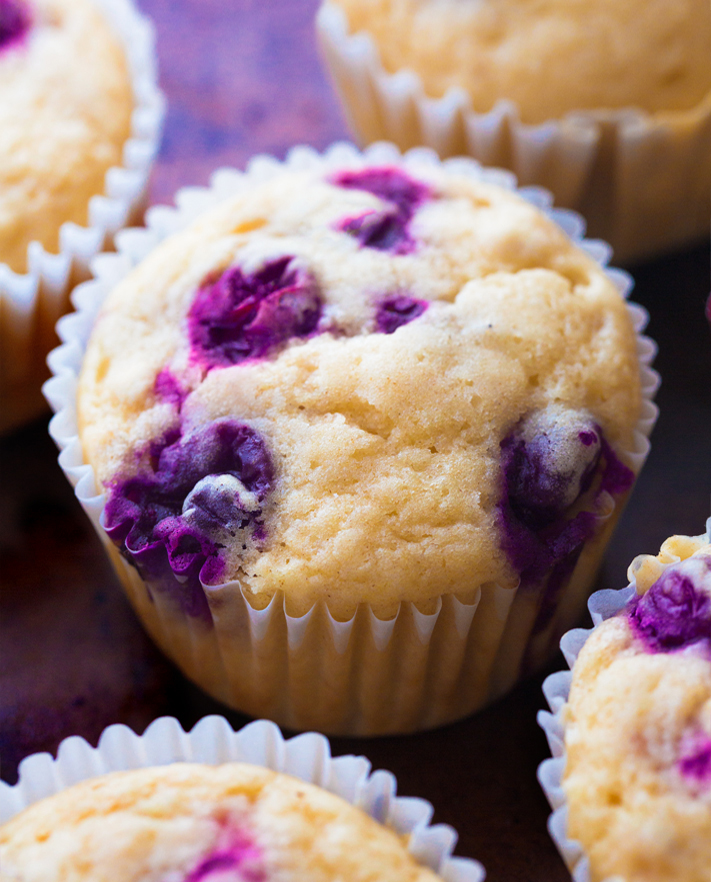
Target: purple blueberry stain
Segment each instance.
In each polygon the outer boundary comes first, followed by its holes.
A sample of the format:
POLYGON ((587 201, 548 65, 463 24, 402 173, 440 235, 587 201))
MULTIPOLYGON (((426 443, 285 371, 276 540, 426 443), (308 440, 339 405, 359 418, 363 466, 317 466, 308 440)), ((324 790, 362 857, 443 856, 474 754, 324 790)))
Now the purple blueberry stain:
POLYGON ((154 386, 154 393, 159 400, 169 404, 180 411, 185 400, 189 393, 189 390, 183 388, 178 380, 175 376, 168 368, 165 368, 157 374, 154 386))
POLYGON ((681 774, 693 784, 707 786, 711 786, 711 738, 706 736, 697 737, 694 742, 679 760, 678 765, 681 774))
POLYGON ((643 595, 635 596, 624 610, 632 629, 649 652, 673 652, 695 645, 711 653, 711 559, 702 557, 693 557, 667 568, 643 595))
POLYGON ((547 584, 535 628, 539 632, 548 624, 586 542, 594 535, 598 518, 593 510, 576 510, 581 499, 590 493, 592 509, 602 491, 618 496, 631 487, 635 475, 617 457, 598 427, 586 413, 558 409, 531 415, 501 442, 503 486, 498 508, 502 548, 520 578, 522 588, 539 585, 546 578, 547 584))
POLYGON ((412 253, 416 246, 414 241, 410 236, 406 228, 409 219, 395 211, 387 211, 381 212, 371 211, 345 219, 337 226, 340 230, 353 236, 363 247, 392 252, 397 255, 402 255, 412 253))
POLYGON ((249 533, 255 542, 266 539, 262 510, 274 480, 272 463, 264 441, 251 427, 233 420, 223 419, 185 435, 175 428, 149 444, 138 473, 130 478, 117 477, 109 486, 109 497, 105 511, 105 528, 110 538, 147 582, 171 596, 189 616, 210 620, 209 608, 202 584, 215 584, 224 575, 225 565, 222 553, 228 542, 249 533))
POLYGON ((0 50, 7 48, 23 39, 31 25, 31 19, 28 7, 22 0, 0 0, 0 50))
POLYGON ((331 177, 331 182, 340 187, 365 191, 388 203, 388 207, 382 210, 371 210, 343 219, 338 223, 337 228, 353 236, 361 246, 400 255, 412 253, 416 248, 416 243, 409 233, 409 224, 419 206, 433 195, 431 190, 424 184, 415 180, 396 167, 377 167, 354 171, 341 172, 331 177))
POLYGON ((216 278, 209 278, 199 289, 188 315, 188 332, 193 360, 208 370, 238 364, 249 359, 262 358, 272 353, 291 339, 307 337, 316 331, 321 316, 322 301, 317 284, 312 275, 296 265, 293 257, 285 256, 268 262, 252 274, 245 273, 240 267, 231 267, 216 278))
POLYGON ((429 305, 427 301, 419 300, 410 296, 401 294, 388 297, 381 301, 377 306, 376 319, 376 327, 379 332, 386 334, 392 334, 400 327, 412 321, 424 313, 429 305))
POLYGON ((209 882, 220 879, 234 879, 238 878, 244 882, 264 882, 266 877, 260 852, 255 845, 240 837, 236 842, 225 847, 220 847, 202 860, 196 868, 186 877, 185 882, 209 882))
POLYGON ((602 458, 604 462, 604 468, 602 472, 599 492, 606 492, 613 496, 619 496, 631 489, 634 482, 635 476, 631 469, 627 466, 617 457, 612 448, 600 432, 600 437, 602 449, 602 458))

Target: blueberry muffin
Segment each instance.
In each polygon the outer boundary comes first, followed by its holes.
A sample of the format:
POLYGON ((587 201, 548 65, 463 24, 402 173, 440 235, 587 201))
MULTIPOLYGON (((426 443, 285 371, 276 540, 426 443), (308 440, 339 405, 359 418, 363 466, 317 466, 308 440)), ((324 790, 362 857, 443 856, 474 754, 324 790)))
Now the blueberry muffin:
MULTIPOLYGON (((220 685, 234 641, 218 635, 245 628, 238 619, 265 610, 296 618, 322 608, 330 647, 336 631, 347 650, 336 667, 351 668, 365 644, 339 627, 363 614, 392 624, 405 603, 434 624, 445 600, 459 618, 456 659, 444 662, 449 705, 460 673, 480 704, 491 697, 493 656, 502 651, 506 682, 542 659, 523 660, 531 633, 541 638, 545 656, 563 617, 582 602, 606 537, 641 461, 633 456, 643 405, 637 336, 626 304, 607 275, 550 220, 518 196, 461 171, 427 163, 372 165, 360 163, 283 169, 262 180, 248 179, 239 192, 160 244, 109 293, 92 332, 79 378, 77 418, 83 452, 107 498, 101 522, 124 582, 152 632, 165 648, 177 622, 194 649, 167 649, 200 683, 240 707, 253 700, 237 697, 254 656, 240 656, 241 685, 220 685), (462 674, 470 650, 481 656, 476 676, 462 674), (481 637, 469 638, 473 612, 481 637), (503 648, 506 626, 514 646, 503 648)), ((405 696, 422 688, 415 668, 405 696)))
POLYGON ((1 0, 0 15, 0 261, 19 274, 27 271, 27 251, 30 241, 39 241, 48 252, 59 251, 59 229, 67 220, 86 226, 90 197, 104 192, 106 170, 122 163, 123 146, 129 136, 134 100, 125 54, 93 0, 1 0))
POLYGON ((623 610, 596 628, 576 659, 568 704, 564 712, 566 761, 563 787, 568 801, 568 837, 580 842, 589 859, 591 882, 615 877, 630 882, 707 882, 711 877, 711 547, 707 537, 673 537, 666 541, 658 558, 646 555, 636 559, 629 571, 637 591, 623 610))
POLYGON ((172 765, 115 773, 86 781, 39 801, 0 828, 0 879, 4 882, 52 882, 63 880, 98 882, 261 882, 268 880, 308 880, 312 882, 391 882, 436 882, 440 877, 419 863, 407 852, 405 839, 344 800, 312 784, 256 766, 232 762, 218 767, 176 762, 172 765))

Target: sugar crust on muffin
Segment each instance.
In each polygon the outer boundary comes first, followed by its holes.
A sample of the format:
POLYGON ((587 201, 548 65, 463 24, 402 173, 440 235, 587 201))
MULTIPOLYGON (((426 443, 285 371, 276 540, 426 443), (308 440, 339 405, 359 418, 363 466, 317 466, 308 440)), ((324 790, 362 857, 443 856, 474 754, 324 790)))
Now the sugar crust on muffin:
POLYGON ((121 164, 123 146, 129 136, 133 103, 132 88, 124 54, 102 14, 91 0, 2 0, 0 20, 12 25, 12 37, 0 42, 0 261, 19 273, 27 271, 27 247, 30 241, 38 241, 50 252, 58 252, 60 226, 69 221, 82 225, 87 223, 89 198, 105 191, 105 174, 110 167, 121 164))
POLYGON ((563 784, 568 803, 568 837, 580 841, 590 861, 592 882, 619 876, 627 882, 707 882, 711 865, 711 548, 706 537, 674 536, 665 542, 659 555, 637 557, 630 570, 639 592, 622 612, 597 627, 577 657, 565 720, 566 769, 563 784))
POLYGON ((373 36, 386 71, 411 69, 421 77, 427 96, 440 97, 451 88, 460 88, 470 95, 474 111, 487 112, 502 98, 515 102, 525 123, 538 123, 561 117, 570 111, 635 107, 654 113, 686 111, 700 105, 711 92, 711 9, 705 0, 539 0, 530 3, 519 0, 331 0, 345 11, 352 34, 362 30, 373 36))
POLYGON ((568 557, 591 532, 586 513, 576 510, 580 496, 606 488, 612 496, 627 489, 633 475, 617 457, 631 448, 641 405, 636 336, 622 299, 602 270, 538 210, 511 193, 462 175, 423 165, 416 172, 397 168, 287 171, 236 195, 157 247, 107 298, 89 344, 79 384, 78 414, 83 450, 110 498, 104 518, 117 542, 127 542, 138 568, 159 572, 167 554, 183 585, 194 579, 197 558, 207 583, 236 578, 251 603, 259 607, 283 590, 290 614, 301 614, 322 598, 336 617, 348 616, 361 601, 388 616, 404 598, 426 607, 442 594, 465 595, 488 581, 512 588, 528 578, 516 561, 522 530, 541 563, 556 542, 568 557), (205 537, 208 524, 219 521, 230 535, 205 537), (546 540, 552 522, 560 525, 555 540, 546 540))
POLYGON ((5 882, 52 882, 59 879, 75 882, 219 882, 236 879, 252 882, 287 880, 362 882, 376 880, 404 882, 433 882, 440 878, 409 855, 404 839, 357 808, 321 788, 260 767, 237 763, 214 766, 179 763, 166 766, 114 773, 80 783, 34 804, 0 829, 0 878, 5 882))

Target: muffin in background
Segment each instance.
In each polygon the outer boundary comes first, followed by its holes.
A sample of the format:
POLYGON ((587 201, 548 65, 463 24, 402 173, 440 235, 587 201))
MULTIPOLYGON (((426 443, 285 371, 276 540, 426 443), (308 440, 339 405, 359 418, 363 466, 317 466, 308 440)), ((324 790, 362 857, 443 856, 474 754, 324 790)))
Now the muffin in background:
POLYGON ((577 879, 599 882, 613 877, 635 882, 707 882, 711 865, 711 544, 709 535, 694 537, 674 536, 665 541, 658 556, 640 555, 629 568, 630 588, 617 592, 598 592, 589 602, 597 624, 592 632, 570 632, 561 642, 572 668, 572 683, 569 675, 555 675, 543 686, 556 717, 544 714, 541 720, 558 758, 541 766, 540 779, 556 811, 552 817, 551 830, 577 879))
POLYGON ((151 26, 127 0, 0 0, 0 299, 0 395, 3 399, 0 429, 9 427, 37 412, 46 353, 55 344, 54 323, 67 307, 71 286, 88 277, 88 260, 100 250, 112 245, 112 236, 121 226, 141 219, 149 168, 156 152, 162 117, 162 100, 157 88, 151 26))
POLYGON ((208 716, 187 733, 173 717, 156 719, 140 737, 121 724, 105 729, 95 749, 76 736, 62 741, 55 761, 49 754, 36 754, 24 760, 16 787, 0 782, 0 878, 5 879, 50 882, 58 878, 96 882, 206 882, 279 879, 308 880, 450 880, 484 882, 484 869, 474 860, 451 856, 458 836, 450 826, 429 824, 434 808, 423 799, 399 796, 393 774, 373 770, 365 756, 332 757, 328 740, 314 732, 286 740, 272 722, 256 721, 235 732, 222 717, 208 716))
POLYGON ((180 211, 152 213, 148 232, 125 236, 132 273, 82 288, 83 313, 61 327, 70 346, 51 357, 58 377, 46 390, 56 410, 63 465, 73 481, 85 473, 79 493, 143 622, 158 643, 196 683, 227 704, 293 727, 364 734, 415 730, 460 718, 507 691, 520 676, 541 666, 581 609, 608 537, 648 449, 655 376, 647 367, 654 348, 636 335, 644 315, 626 305, 612 279, 547 216, 471 162, 442 164, 427 153, 403 157, 385 144, 363 156, 341 144, 324 156, 295 150, 285 166, 261 158, 244 174, 220 173, 211 191, 179 193, 180 211))
POLYGON ((511 168, 522 184, 540 184, 553 192, 557 203, 580 211, 588 222, 589 233, 611 242, 619 261, 638 260, 703 239, 711 227, 711 11, 708 0, 595 0, 591 3, 556 0, 534 4, 513 0, 324 0, 316 21, 324 55, 351 126, 363 143, 387 137, 403 148, 426 143, 444 156, 468 154, 486 163, 511 168))
POLYGON ((314 785, 260 767, 238 763, 211 766, 175 762, 166 766, 119 772, 85 781, 31 806, 0 829, 0 878, 7 880, 86 880, 90 882, 161 882, 168 878, 188 882, 211 879, 259 881, 277 877, 314 882, 434 882, 442 878, 416 862, 401 838, 356 807, 314 785))
POLYGON ((30 241, 38 241, 48 252, 59 252, 59 227, 68 220, 86 226, 90 197, 103 191, 106 172, 111 166, 120 165, 124 143, 129 137, 133 98, 127 63, 123 50, 97 6, 88 0, 2 0, 0 22, 14 21, 13 39, 3 41, 0 32, 0 96, 0 259, 17 274, 28 272, 27 250, 30 241))

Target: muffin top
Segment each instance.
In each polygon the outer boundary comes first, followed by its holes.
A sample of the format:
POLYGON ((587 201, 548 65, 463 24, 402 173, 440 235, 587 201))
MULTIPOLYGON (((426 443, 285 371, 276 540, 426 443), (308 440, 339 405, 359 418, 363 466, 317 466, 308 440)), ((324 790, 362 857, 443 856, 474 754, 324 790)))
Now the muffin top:
POLYGON ((374 37, 385 70, 411 69, 421 77, 427 95, 438 97, 457 86, 470 95, 474 111, 487 112, 502 98, 516 103, 523 122, 540 123, 576 110, 636 107, 652 113, 689 110, 700 104, 711 91, 711 6, 707 0, 328 0, 345 9, 351 32, 366 31, 374 37))
POLYGON ((676 537, 666 541, 659 556, 638 558, 631 569, 638 592, 622 612, 600 625, 586 642, 573 669, 573 682, 565 717, 565 743, 567 754, 564 787, 568 801, 568 837, 580 840, 590 859, 592 882, 618 876, 628 882, 707 882, 711 865, 711 546, 706 537, 676 537))
POLYGON ((436 882, 440 877, 418 863, 406 850, 406 840, 339 797, 313 785, 257 766, 235 763, 213 766, 178 763, 171 765, 110 774, 82 782, 34 804, 0 828, 0 881, 5 882, 210 882, 402 882, 436 882))
POLYGON ((39 241, 48 251, 59 251, 59 228, 65 221, 87 224, 89 197, 104 192, 106 170, 122 161, 122 148, 129 135, 133 102, 131 86, 124 55, 92 0, 0 0, 0 262, 21 273, 27 270, 27 248, 30 241, 39 241))
POLYGON ((157 246, 108 296, 88 344, 79 383, 78 418, 83 449, 108 497, 103 526, 149 582, 169 581, 177 602, 195 616, 208 609, 201 586, 236 580, 256 608, 283 590, 290 614, 300 615, 322 598, 337 618, 350 616, 359 602, 369 603, 379 615, 393 615, 402 599, 428 611, 442 593, 465 597, 487 581, 513 588, 573 563, 611 498, 629 489, 633 475, 623 461, 641 410, 636 336, 623 300, 605 273, 552 222, 519 196, 442 165, 411 164, 283 170, 242 190, 157 246))

